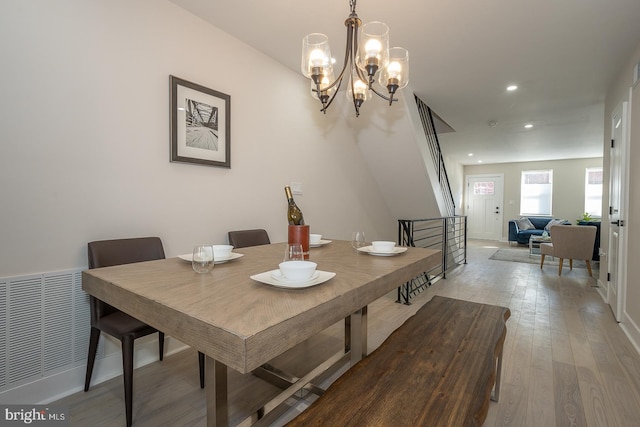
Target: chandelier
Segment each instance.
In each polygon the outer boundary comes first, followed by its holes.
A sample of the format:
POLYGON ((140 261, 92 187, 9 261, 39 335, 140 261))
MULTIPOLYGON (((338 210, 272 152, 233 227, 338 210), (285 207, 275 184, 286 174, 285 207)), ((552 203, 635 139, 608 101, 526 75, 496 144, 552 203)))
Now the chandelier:
POLYGON ((303 75, 311 80, 311 95, 322 103, 321 111, 325 113, 333 101, 341 86, 344 78, 348 76, 347 98, 353 102, 357 118, 362 104, 374 94, 388 101, 390 106, 397 99, 393 97, 397 90, 407 86, 409 74, 408 51, 400 47, 389 48, 388 26, 381 22, 374 21, 363 25, 356 13, 356 0, 350 0, 350 15, 346 20, 347 36, 343 68, 336 79, 334 72, 333 63, 327 36, 319 33, 313 33, 303 37, 301 68, 303 75), (387 94, 382 93, 386 88, 387 94))

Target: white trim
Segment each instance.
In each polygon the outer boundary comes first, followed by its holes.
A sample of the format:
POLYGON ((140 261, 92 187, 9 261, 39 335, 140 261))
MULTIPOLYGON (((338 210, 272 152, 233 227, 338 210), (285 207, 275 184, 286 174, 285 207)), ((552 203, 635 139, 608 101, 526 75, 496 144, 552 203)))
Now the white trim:
POLYGON ((638 353, 640 354, 640 329, 638 326, 626 313, 623 314, 624 320, 620 325, 622 330, 629 339, 632 344, 638 353))

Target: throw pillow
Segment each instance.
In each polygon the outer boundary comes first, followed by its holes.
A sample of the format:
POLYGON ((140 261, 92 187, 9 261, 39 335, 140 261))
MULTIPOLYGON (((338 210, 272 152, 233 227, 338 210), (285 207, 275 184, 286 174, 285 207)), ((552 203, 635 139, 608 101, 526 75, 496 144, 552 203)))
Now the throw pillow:
POLYGON ((551 226, 556 225, 568 225, 571 223, 566 220, 560 219, 553 219, 549 221, 549 223, 545 226, 544 230, 548 232, 550 232, 550 230, 551 226))
POLYGON ((516 219, 515 221, 520 231, 524 230, 535 229, 535 227, 527 217, 523 217, 519 219, 516 219))

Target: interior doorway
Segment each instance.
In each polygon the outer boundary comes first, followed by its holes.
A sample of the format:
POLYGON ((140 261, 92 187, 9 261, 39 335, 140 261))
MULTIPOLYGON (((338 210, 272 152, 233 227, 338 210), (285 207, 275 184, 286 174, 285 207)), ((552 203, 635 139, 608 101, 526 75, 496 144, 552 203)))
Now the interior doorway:
POLYGON ((611 136, 612 140, 609 163, 610 178, 609 195, 609 234, 607 268, 608 274, 606 292, 603 296, 609 304, 615 317, 618 322, 623 322, 624 318, 627 299, 627 278, 632 277, 630 271, 634 268, 634 264, 628 266, 628 231, 627 222, 630 206, 633 201, 629 198, 630 194, 630 136, 632 124, 636 126, 640 118, 640 108, 632 109, 633 99, 640 105, 640 85, 636 85, 629 91, 629 101, 621 101, 613 112, 611 118, 611 136))
POLYGON ((625 232, 625 185, 627 173, 625 165, 628 149, 628 102, 621 102, 611 115, 611 127, 612 142, 610 150, 609 167, 610 174, 609 199, 609 239, 607 264, 608 278, 608 286, 606 298, 617 321, 622 321, 622 310, 624 306, 625 290, 624 258, 626 245, 624 236, 625 232))

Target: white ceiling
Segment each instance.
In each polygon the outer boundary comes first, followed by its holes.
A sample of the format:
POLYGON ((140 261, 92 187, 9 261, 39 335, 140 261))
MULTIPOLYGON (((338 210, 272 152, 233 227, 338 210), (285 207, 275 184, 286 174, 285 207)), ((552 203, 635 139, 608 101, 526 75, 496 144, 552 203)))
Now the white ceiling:
MULTIPOLYGON (((390 45, 406 47, 410 53, 410 88, 456 131, 439 136, 443 151, 449 159, 463 164, 488 163, 602 156, 605 93, 640 41, 640 0, 492 0, 474 1, 452 0, 418 0, 402 1, 362 0, 357 3, 357 12, 363 22, 382 21, 390 26, 390 45), (506 92, 507 84, 517 84, 520 88, 514 92, 506 92), (532 123, 535 127, 526 131, 524 123, 532 123)), ((302 36, 312 32, 321 32, 328 35, 334 57, 340 58, 344 55, 345 33, 344 21, 349 13, 349 0, 315 1, 303 0, 170 0, 178 5, 261 51, 299 73, 302 36)), ((257 79, 261 70, 255 70, 257 79)))

